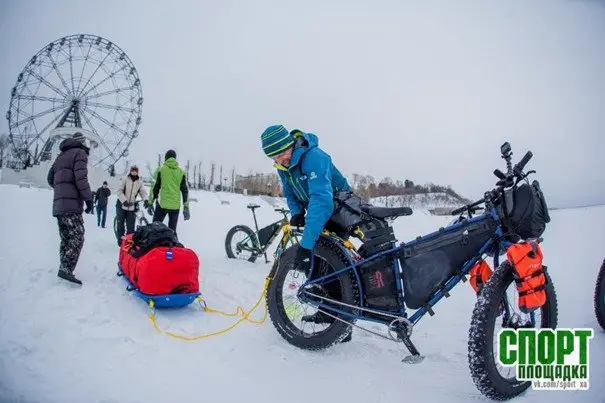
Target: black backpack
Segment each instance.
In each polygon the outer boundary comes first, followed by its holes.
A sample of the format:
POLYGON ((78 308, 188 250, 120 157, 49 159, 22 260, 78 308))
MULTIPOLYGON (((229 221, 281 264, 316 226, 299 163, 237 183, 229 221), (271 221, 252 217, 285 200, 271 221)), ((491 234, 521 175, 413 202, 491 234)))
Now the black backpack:
POLYGON ((133 245, 129 252, 133 257, 138 258, 142 256, 154 248, 162 246, 171 247, 184 247, 178 240, 176 233, 165 224, 161 222, 153 222, 147 225, 138 227, 133 236, 133 245))

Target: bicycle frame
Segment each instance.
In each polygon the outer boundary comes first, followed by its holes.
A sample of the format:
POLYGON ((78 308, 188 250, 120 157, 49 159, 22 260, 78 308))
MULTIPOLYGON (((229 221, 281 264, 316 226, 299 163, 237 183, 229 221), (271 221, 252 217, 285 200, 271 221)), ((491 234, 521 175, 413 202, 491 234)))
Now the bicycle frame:
MULTIPOLYGON (((468 219, 467 223, 476 223, 491 217, 496 220, 497 226, 493 236, 482 246, 475 256, 466 262, 457 273, 450 276, 445 282, 443 287, 434 292, 424 307, 419 308, 408 318, 404 300, 403 281, 401 277, 398 257, 405 247, 412 246, 419 241, 413 240, 407 243, 402 243, 391 249, 383 251, 357 262, 353 262, 349 251, 340 238, 334 237, 334 244, 342 250, 349 261, 349 265, 330 274, 306 282, 300 287, 298 296, 301 300, 317 307, 355 319, 370 321, 387 325, 393 322, 392 318, 405 318, 415 325, 418 321, 428 313, 432 316, 434 315, 432 308, 445 297, 449 297, 449 292, 461 281, 466 281, 466 276, 477 262, 481 260, 483 255, 496 246, 493 258, 494 269, 499 266, 499 255, 512 244, 503 239, 503 228, 495 207, 491 207, 487 213, 468 219), (399 304, 399 312, 388 311, 374 308, 365 307, 363 302, 365 298, 360 272, 360 266, 385 255, 393 256, 393 273, 397 289, 397 297, 399 304), (354 308, 365 308, 385 316, 384 320, 344 311, 322 302, 313 301, 304 295, 304 287, 311 284, 322 282, 330 278, 335 277, 352 269, 358 285, 360 297, 359 304, 354 308)), ((424 239, 439 235, 440 231, 435 231, 422 237, 424 239)), ((309 278, 313 273, 313 260, 312 258, 309 278)), ((456 223, 447 228, 452 229, 461 224, 456 223)), ((508 313, 508 304, 505 304, 505 309, 508 313)), ((533 325, 534 318, 532 313, 531 319, 533 325)))
POLYGON ((258 224, 254 210, 252 210, 253 218, 254 218, 255 230, 254 234, 259 242, 259 248, 253 247, 247 247, 246 243, 250 240, 250 236, 245 237, 244 239, 237 243, 237 247, 242 250, 244 250, 259 254, 257 255, 265 254, 268 249, 277 237, 277 236, 281 231, 283 235, 279 245, 273 257, 277 258, 289 243, 293 245, 298 242, 297 236, 298 232, 293 230, 290 226, 286 213, 282 212, 284 214, 284 218, 274 222, 259 230, 258 224), (260 245, 260 241, 258 237, 259 232, 263 229, 276 225, 276 230, 271 235, 265 244, 260 245), (292 241, 292 234, 297 242, 292 241))

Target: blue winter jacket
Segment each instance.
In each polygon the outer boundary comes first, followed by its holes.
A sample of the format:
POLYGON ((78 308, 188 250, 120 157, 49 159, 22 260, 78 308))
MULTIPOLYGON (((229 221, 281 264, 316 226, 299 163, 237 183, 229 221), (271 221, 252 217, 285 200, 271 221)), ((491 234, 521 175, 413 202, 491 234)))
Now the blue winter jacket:
POLYGON ((313 248, 325 225, 333 213, 334 209, 333 194, 339 191, 352 191, 346 179, 333 164, 330 156, 318 147, 318 137, 311 133, 304 133, 297 138, 290 163, 288 168, 276 165, 282 184, 283 193, 292 215, 306 212, 304 233, 300 242, 301 246, 307 249, 313 248))

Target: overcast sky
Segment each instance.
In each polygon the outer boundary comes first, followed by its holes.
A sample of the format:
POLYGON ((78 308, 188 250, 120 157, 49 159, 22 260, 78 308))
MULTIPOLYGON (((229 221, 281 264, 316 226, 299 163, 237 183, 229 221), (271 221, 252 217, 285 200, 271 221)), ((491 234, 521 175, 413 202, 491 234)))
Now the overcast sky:
MULTIPOLYGON (((43 46, 65 35, 85 33, 103 36, 124 49, 137 68, 144 92, 143 121, 131 155, 141 167, 148 161, 155 163, 157 153, 173 147, 183 165, 186 159, 212 161, 246 174, 250 169, 271 172, 271 162, 262 154, 259 137, 266 126, 277 123, 315 133, 342 172, 452 185, 467 198, 478 198, 494 184, 493 168, 505 168, 498 149, 504 141, 511 141, 515 162, 529 149, 535 154, 528 167, 536 170, 550 205, 565 206, 605 202, 605 2, 593 0, 439 1, 353 1, 349 0, 263 1, 18 1, 0 0, 0 107, 3 116, 9 105, 10 91, 29 59, 43 46)), ((6 120, 2 119, 0 132, 9 132, 6 120)))

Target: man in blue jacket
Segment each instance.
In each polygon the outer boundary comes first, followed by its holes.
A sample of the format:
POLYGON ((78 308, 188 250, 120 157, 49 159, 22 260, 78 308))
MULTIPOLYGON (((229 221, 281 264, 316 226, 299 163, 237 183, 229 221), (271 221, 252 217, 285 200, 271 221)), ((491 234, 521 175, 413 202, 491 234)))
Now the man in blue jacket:
MULTIPOLYGON (((290 132, 282 125, 274 125, 269 127, 262 133, 261 138, 264 153, 273 160, 282 184, 283 193, 292 216, 289 224, 299 227, 304 226, 304 232, 298 248, 295 264, 303 271, 309 270, 311 251, 334 211, 334 193, 341 191, 352 191, 345 178, 332 162, 331 157, 318 147, 318 139, 316 135, 296 130, 290 132)), ((302 319, 319 323, 332 319, 318 312, 302 319)))

